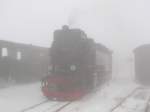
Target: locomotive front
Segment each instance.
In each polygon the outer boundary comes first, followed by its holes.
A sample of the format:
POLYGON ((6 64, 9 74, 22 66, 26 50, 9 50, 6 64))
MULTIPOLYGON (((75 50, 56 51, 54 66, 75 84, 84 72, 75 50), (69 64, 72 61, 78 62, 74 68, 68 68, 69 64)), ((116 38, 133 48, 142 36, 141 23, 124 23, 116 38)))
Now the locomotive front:
POLYGON ((96 51, 94 47, 94 42, 91 40, 87 38, 85 33, 79 29, 70 29, 66 26, 65 26, 60 30, 56 30, 54 33, 54 40, 51 47, 50 56, 51 65, 49 66, 50 72, 49 76, 45 77, 42 82, 42 90, 44 95, 50 99, 65 100, 74 100, 80 98, 84 95, 92 88, 92 83, 91 85, 93 79, 92 75, 94 71, 95 57, 96 51))

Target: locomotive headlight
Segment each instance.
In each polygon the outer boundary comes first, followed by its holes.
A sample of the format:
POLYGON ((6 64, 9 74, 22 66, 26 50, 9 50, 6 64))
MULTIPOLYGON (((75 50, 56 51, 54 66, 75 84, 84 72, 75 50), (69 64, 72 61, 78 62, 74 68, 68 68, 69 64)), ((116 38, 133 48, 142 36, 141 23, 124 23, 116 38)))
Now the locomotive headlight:
POLYGON ((42 87, 48 86, 48 81, 44 81, 41 83, 42 87))
POLYGON ((71 65, 70 68, 71 71, 76 71, 76 66, 75 65, 71 65))
POLYGON ((45 82, 42 81, 41 86, 44 87, 45 86, 45 82))
POLYGON ((45 84, 45 86, 48 86, 48 81, 46 81, 45 84))

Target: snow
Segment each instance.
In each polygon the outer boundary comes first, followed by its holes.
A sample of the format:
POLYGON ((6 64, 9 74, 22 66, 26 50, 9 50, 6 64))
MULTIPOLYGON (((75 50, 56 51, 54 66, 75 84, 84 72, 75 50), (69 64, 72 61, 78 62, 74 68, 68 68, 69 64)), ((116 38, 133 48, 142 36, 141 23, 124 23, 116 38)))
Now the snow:
POLYGON ((137 86, 133 84, 129 84, 114 82, 110 82, 110 83, 105 85, 102 89, 100 89, 95 93, 94 93, 90 96, 87 98, 86 97, 82 100, 77 102, 74 104, 69 106, 60 112, 110 112, 110 110, 112 110, 120 101, 134 90, 137 86))
POLYGON ((113 112, 147 112, 145 110, 147 105, 147 101, 148 102, 150 97, 149 92, 150 91, 142 91, 144 90, 140 91, 134 95, 132 95, 134 96, 128 99, 128 100, 123 103, 123 105, 122 105, 117 109, 113 112))
MULTIPOLYGON (((92 92, 79 101, 76 101, 69 105, 65 108, 59 112, 109 112, 120 102, 127 96, 136 88, 139 86, 135 84, 127 82, 121 82, 113 80, 101 87, 96 90, 97 91, 92 92)), ((30 107, 41 102, 45 101, 46 99, 41 92, 40 85, 40 83, 36 82, 38 83, 31 84, 14 86, 0 90, 0 103, 1 111, 6 112, 20 112, 26 108, 30 107)), ((147 91, 142 91, 135 94, 121 105, 120 107, 114 110, 114 112, 125 112, 133 110, 137 110, 136 112, 140 111, 146 108, 146 104, 148 100, 149 96, 150 97, 147 91)), ((67 102, 58 102, 50 101, 42 105, 37 108, 30 111, 28 112, 41 112, 43 111, 48 112, 53 112, 56 108, 60 107, 66 103, 67 102)))
POLYGON ((0 104, 1 110, 3 110, 5 112, 16 112, 20 111, 20 110, 30 106, 36 104, 45 100, 45 99, 42 94, 40 90, 40 83, 37 83, 33 84, 23 85, 15 86, 3 89, 0 90, 0 104))

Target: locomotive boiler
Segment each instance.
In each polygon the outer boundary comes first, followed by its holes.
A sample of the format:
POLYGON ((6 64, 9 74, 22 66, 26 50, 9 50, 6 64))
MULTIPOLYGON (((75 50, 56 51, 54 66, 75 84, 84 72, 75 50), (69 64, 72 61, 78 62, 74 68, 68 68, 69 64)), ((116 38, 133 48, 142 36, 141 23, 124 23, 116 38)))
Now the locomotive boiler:
POLYGON ((63 28, 59 30, 54 31, 54 37, 50 51, 50 63, 49 68, 50 74, 49 72, 48 76, 44 77, 42 81, 42 91, 44 95, 50 99, 55 100, 74 100, 78 99, 82 97, 86 94, 88 93, 96 87, 102 84, 111 77, 112 65, 112 52, 107 48, 101 44, 95 43, 93 39, 87 37, 87 36, 83 30, 79 29, 71 29, 67 26, 63 26, 63 28))

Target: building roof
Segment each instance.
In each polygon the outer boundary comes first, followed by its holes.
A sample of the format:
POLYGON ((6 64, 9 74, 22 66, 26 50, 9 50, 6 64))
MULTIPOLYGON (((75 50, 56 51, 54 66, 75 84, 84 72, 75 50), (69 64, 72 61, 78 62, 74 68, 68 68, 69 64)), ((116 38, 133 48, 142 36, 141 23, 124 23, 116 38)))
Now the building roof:
POLYGON ((143 45, 142 45, 134 49, 134 53, 139 52, 143 52, 143 51, 147 52, 149 50, 150 52, 150 44, 145 44, 143 45))

